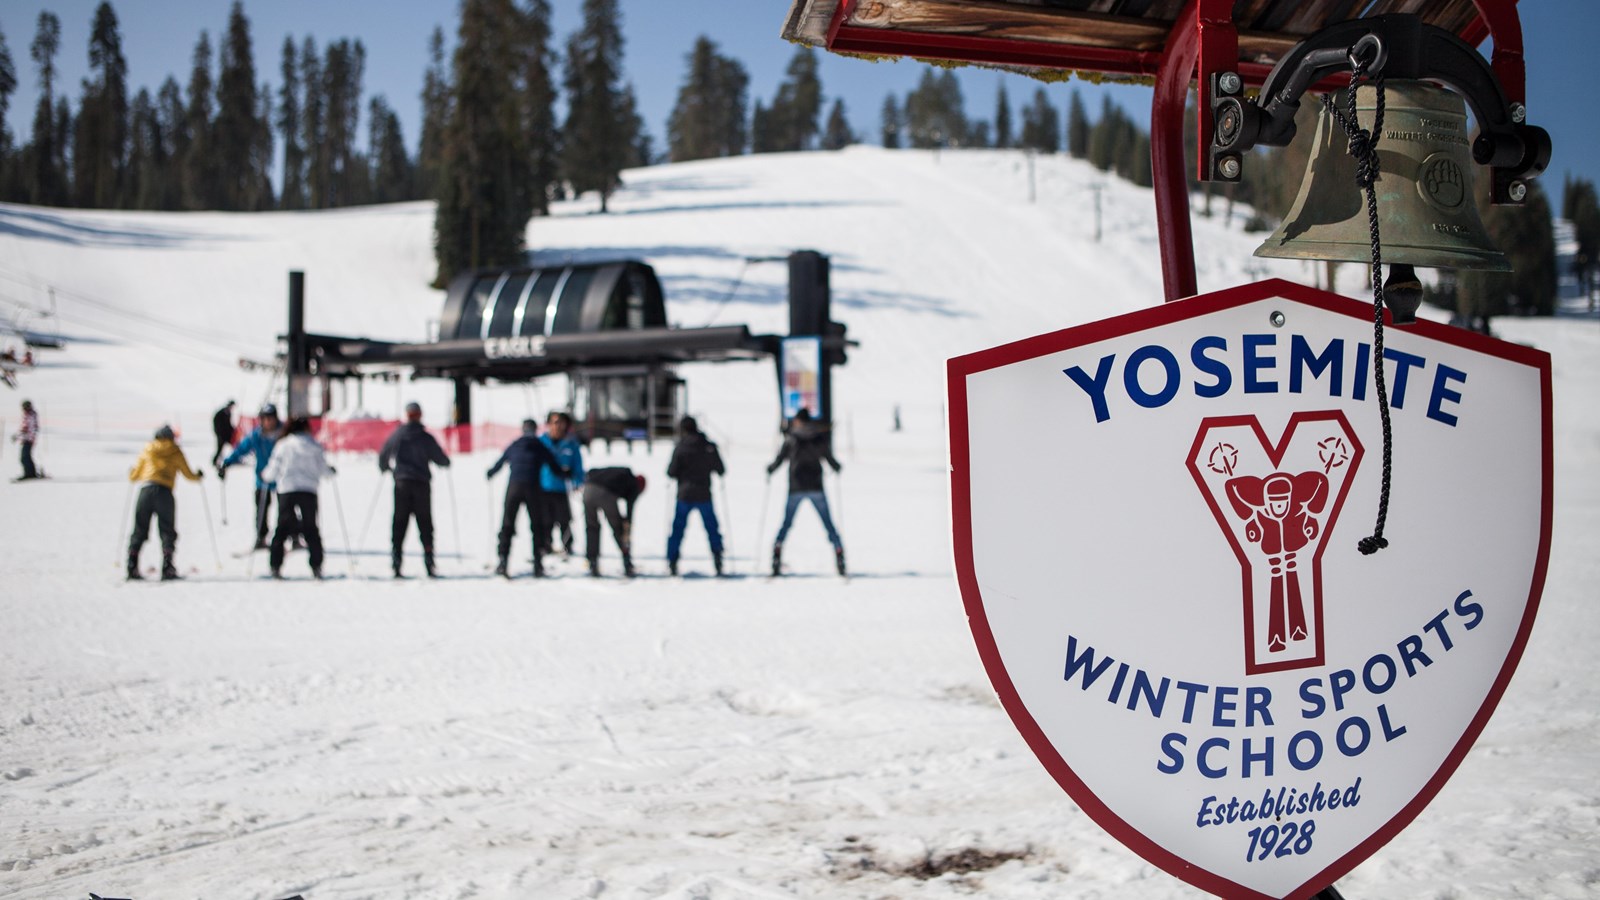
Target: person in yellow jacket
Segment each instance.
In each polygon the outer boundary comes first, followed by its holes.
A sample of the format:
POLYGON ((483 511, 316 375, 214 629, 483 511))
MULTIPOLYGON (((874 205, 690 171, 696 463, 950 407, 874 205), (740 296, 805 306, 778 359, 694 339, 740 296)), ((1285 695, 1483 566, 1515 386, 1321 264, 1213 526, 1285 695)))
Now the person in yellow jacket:
POLYGON ((130 482, 142 483, 135 509, 134 528, 129 541, 126 576, 128 580, 143 580, 139 568, 140 551, 148 538, 152 516, 157 520, 163 555, 161 581, 180 579, 173 560, 177 535, 175 527, 175 504, 172 489, 179 474, 198 483, 203 474, 193 470, 175 440, 175 434, 170 426, 164 424, 143 449, 129 475, 130 482))

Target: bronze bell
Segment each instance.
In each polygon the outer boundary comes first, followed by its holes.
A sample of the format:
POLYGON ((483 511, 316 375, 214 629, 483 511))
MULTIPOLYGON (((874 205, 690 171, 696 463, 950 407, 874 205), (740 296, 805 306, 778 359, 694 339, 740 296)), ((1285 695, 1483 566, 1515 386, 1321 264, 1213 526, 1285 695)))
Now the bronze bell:
MULTIPOLYGON (((1458 94, 1422 81, 1398 80, 1385 83, 1385 117, 1378 143, 1380 175, 1375 183, 1383 262, 1426 267, 1510 271, 1509 260, 1491 244, 1474 202, 1471 161, 1464 102, 1458 94)), ((1348 138, 1325 108, 1320 114, 1306 176, 1291 210, 1281 226, 1254 252, 1258 256, 1299 259, 1371 262, 1371 235, 1364 190, 1356 186, 1357 163, 1348 151, 1348 138)), ((1365 84, 1357 92, 1358 117, 1363 127, 1371 127, 1377 91, 1365 84)))

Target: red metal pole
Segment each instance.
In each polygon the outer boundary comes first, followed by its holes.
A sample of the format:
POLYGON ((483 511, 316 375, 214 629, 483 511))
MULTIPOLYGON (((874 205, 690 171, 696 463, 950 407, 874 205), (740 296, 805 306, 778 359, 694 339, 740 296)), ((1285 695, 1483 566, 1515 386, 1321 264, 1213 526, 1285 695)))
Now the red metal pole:
POLYGON ((1169 301, 1197 294, 1197 286, 1183 140, 1183 120, 1189 85, 1199 54, 1198 0, 1189 0, 1176 22, 1167 42, 1162 65, 1155 82, 1151 119, 1151 161, 1165 299, 1169 301))
POLYGON ((1492 66, 1508 101, 1518 103, 1526 103, 1526 82, 1523 35, 1516 0, 1473 0, 1482 23, 1487 28, 1487 36, 1475 29, 1469 29, 1470 34, 1464 34, 1463 38, 1475 46, 1486 37, 1493 38, 1492 66))

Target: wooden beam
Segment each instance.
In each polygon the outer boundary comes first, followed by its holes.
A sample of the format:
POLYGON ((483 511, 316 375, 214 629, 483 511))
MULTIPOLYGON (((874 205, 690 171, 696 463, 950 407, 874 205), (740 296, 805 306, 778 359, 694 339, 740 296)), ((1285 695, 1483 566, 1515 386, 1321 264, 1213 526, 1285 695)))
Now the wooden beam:
POLYGON ((828 27, 837 7, 842 0, 793 0, 780 35, 785 41, 821 48, 826 48, 828 27))

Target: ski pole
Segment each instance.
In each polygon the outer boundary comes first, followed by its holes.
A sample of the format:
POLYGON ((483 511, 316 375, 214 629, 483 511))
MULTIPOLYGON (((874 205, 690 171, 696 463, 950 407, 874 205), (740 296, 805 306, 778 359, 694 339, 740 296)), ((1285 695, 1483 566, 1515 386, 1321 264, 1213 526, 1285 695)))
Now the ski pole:
POLYGON ((365 547, 365 539, 368 533, 383 488, 385 472, 380 475, 380 481, 375 487, 357 544, 365 547))
MULTIPOLYGON (((120 522, 126 523, 132 507, 132 502, 135 485, 130 481, 126 492, 124 510, 120 522)), ((115 560, 114 565, 121 566, 125 561, 126 554, 124 550, 125 545, 122 541, 120 529, 120 524, 116 533, 118 540, 116 548, 119 558, 115 560)))
POLYGON ((454 549, 459 560, 462 554, 462 549, 457 511, 456 497, 453 482, 453 473, 451 467, 445 467, 447 487, 450 499, 452 526, 454 541, 454 549))
POLYGON ((227 525, 225 474, 226 468, 217 468, 219 480, 219 500, 221 516, 221 523, 225 528, 227 525))
MULTIPOLYGON (((270 489, 264 486, 259 486, 256 490, 255 498, 257 511, 255 517, 256 528, 253 537, 253 545, 247 560, 246 578, 252 577, 256 546, 259 542, 266 527, 267 505, 270 501, 270 489)), ((282 511, 280 506, 280 516, 282 511)))
POLYGON ((757 522, 757 540, 755 544, 755 565, 758 573, 760 561, 759 555, 764 543, 764 526, 770 499, 770 492, 772 481, 772 476, 770 472, 766 474, 760 516, 757 522))
POLYGON ((342 502, 338 486, 337 474, 335 471, 333 481, 333 489, 336 510, 338 517, 342 536, 346 549, 346 553, 349 571, 352 579, 355 575, 354 556, 349 540, 349 536, 342 507, 342 502))
POLYGON ((215 532, 209 510, 209 500, 203 479, 198 482, 202 493, 202 500, 210 543, 213 551, 214 562, 218 573, 223 572, 215 532))
POLYGON ((724 547, 725 557, 730 561, 735 558, 734 550, 731 539, 734 531, 730 506, 727 499, 726 476, 718 478, 719 489, 722 497, 723 515, 726 523, 722 529, 725 536, 724 547))

